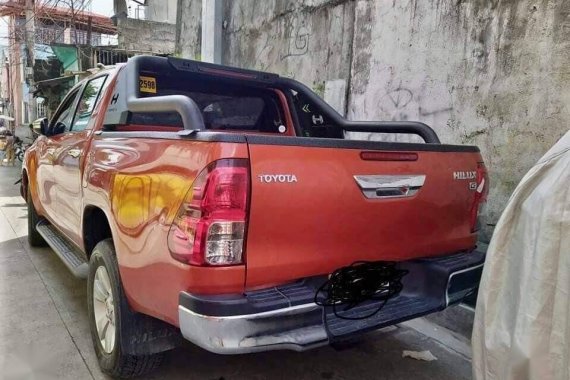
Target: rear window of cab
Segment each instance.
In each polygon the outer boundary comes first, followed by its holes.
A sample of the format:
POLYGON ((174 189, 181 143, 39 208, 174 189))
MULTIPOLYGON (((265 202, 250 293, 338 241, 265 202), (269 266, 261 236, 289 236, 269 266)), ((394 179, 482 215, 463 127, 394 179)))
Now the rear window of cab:
MULTIPOLYGON (((233 85, 214 78, 180 75, 176 76, 164 74, 140 73, 139 96, 146 97, 172 95, 182 95, 190 97, 198 106, 201 111, 207 130, 230 131, 247 131, 269 133, 283 133, 285 129, 285 123, 283 111, 277 93, 271 89, 233 85)), ((131 113, 126 123, 130 125, 177 127, 182 128, 182 120, 179 114, 175 112, 151 112, 149 113, 131 113)))

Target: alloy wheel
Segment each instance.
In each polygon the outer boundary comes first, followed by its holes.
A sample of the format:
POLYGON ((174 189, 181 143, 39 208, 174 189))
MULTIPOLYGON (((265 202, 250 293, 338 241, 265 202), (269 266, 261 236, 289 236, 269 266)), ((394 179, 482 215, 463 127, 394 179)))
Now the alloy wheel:
POLYGON ((99 266, 96 271, 93 283, 93 306, 95 322, 98 336, 102 347, 105 353, 110 354, 114 348, 116 337, 116 319, 112 289, 108 272, 104 266, 99 266))

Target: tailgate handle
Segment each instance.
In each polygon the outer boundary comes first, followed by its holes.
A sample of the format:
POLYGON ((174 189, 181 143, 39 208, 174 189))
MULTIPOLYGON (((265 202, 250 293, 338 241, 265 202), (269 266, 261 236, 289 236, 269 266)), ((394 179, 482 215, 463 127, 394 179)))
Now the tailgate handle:
POLYGON ((424 184, 426 176, 424 175, 356 175, 354 178, 366 198, 373 199, 378 199, 404 197, 410 197, 416 194, 424 184))

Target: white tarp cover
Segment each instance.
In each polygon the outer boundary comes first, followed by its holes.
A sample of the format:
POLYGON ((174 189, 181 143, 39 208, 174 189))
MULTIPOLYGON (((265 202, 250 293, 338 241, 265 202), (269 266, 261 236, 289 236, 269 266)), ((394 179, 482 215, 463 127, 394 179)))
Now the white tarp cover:
POLYGON ((570 131, 538 161, 524 177, 513 193, 496 227, 489 247, 480 287, 476 311, 472 342, 473 352, 473 373, 476 380, 503 379, 523 380, 527 379, 546 380, 553 379, 570 380, 570 131))

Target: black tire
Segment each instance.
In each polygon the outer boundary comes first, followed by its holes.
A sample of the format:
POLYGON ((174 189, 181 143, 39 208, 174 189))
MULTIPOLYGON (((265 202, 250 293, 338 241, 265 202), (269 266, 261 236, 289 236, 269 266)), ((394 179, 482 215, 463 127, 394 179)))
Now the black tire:
POLYGON ((38 232, 36 229, 37 224, 42 218, 38 215, 33 203, 31 195, 28 184, 27 197, 27 202, 28 214, 27 218, 28 224, 28 242, 30 246, 35 247, 43 247, 47 245, 46 241, 44 239, 38 232))
POLYGON ((112 239, 107 239, 98 243, 95 247, 90 258, 87 286, 87 298, 89 322, 94 348, 102 371, 113 377, 128 378, 140 376, 156 369, 162 363, 163 353, 145 355, 130 355, 123 352, 127 342, 132 341, 138 335, 143 335, 145 331, 137 331, 131 327, 138 325, 136 319, 139 316, 130 309, 121 284, 115 251, 112 239), (96 271, 100 266, 104 266, 109 276, 115 313, 115 341, 113 349, 110 353, 105 352, 98 335, 95 319, 93 289, 96 271))

